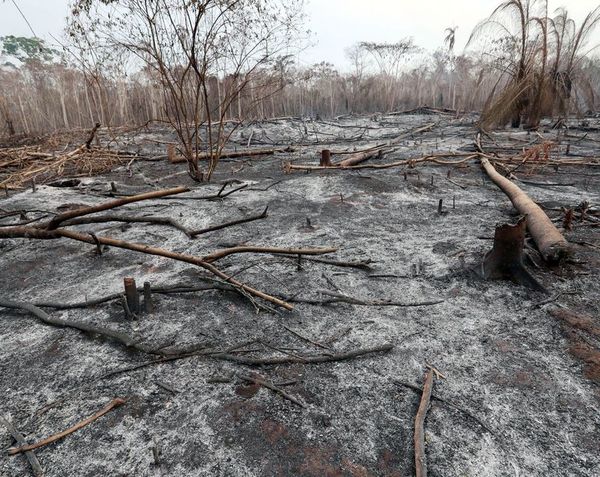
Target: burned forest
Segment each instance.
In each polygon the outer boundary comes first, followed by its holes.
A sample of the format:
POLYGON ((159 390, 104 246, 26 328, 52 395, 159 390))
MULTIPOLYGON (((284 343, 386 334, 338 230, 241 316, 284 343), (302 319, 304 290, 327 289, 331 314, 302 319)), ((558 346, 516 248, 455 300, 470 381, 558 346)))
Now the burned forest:
MULTIPOLYGON (((392 40, 381 40, 384 28, 353 1, 344 2, 340 18, 364 14, 364 30, 347 32, 338 63, 306 61, 311 51, 328 58, 319 29, 330 7, 311 0, 52 0, 65 19, 60 36, 35 34, 51 30, 29 1, 0 1, 0 12, 30 32, 22 37, 0 23, 0 476, 141 476, 297 476, 301 477, 600 476, 600 69, 600 5, 572 13, 549 0, 508 0, 474 8, 474 21, 441 27, 434 47, 413 37, 395 1, 375 0, 373 8, 398 16, 392 40)), ((449 2, 431 0, 413 9, 448 8, 449 2)))

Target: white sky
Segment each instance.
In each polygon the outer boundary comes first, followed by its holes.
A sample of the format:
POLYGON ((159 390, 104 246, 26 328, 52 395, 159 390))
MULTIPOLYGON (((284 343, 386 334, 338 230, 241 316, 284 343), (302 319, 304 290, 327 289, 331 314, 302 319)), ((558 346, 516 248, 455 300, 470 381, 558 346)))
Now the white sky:
MULTIPOLYGON (((343 69, 345 64, 344 49, 359 41, 393 42, 406 37, 413 37, 416 45, 433 50, 443 45, 444 31, 447 27, 458 26, 456 51, 461 51, 475 25, 490 14, 500 0, 308 0, 309 27, 313 34, 313 42, 317 44, 305 51, 300 58, 300 62, 305 65, 322 61, 328 61, 343 69)), ((51 41, 50 35, 60 36, 68 13, 68 0, 0 0, 0 35, 32 36, 29 29, 12 2, 17 2, 38 36, 51 41)), ((549 0, 550 11, 565 5, 573 17, 579 21, 591 10, 600 4, 600 0, 549 0)), ((600 43, 600 27, 593 40, 600 43)))

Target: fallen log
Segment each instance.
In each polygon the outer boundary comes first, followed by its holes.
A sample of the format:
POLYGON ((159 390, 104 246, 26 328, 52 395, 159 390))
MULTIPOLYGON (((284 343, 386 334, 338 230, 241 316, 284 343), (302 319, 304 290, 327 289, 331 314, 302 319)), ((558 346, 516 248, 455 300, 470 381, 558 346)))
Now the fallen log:
MULTIPOLYGON (((237 151, 224 151, 217 156, 221 159, 226 158, 254 157, 272 155, 279 153, 294 152, 293 148, 287 147, 289 148, 271 149, 248 149, 237 151)), ((174 164, 187 162, 186 158, 182 156, 177 156, 173 154, 169 154, 169 161, 174 164)), ((215 154, 203 153, 198 155, 198 160, 207 160, 215 156, 215 154)))
POLYGON ((552 263, 557 263, 567 256, 570 252, 568 243, 541 208, 530 199, 521 189, 508 179, 499 174, 487 158, 481 157, 481 164, 487 174, 490 178, 509 198, 519 213, 527 217, 527 227, 545 261, 552 263))
POLYGON ((348 158, 334 165, 341 168, 343 168, 355 166, 373 158, 379 158, 383 157, 384 152, 383 148, 379 148, 371 151, 360 153, 354 154, 348 158))

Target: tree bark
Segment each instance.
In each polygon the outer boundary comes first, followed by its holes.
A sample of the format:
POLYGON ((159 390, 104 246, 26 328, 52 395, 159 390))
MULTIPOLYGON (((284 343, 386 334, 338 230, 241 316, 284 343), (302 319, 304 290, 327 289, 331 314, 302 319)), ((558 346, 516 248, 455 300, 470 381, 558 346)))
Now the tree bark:
POLYGON ((526 219, 522 217, 516 225, 506 224, 496 228, 493 248, 485 257, 481 267, 481 275, 487 280, 496 280, 509 279, 516 283, 541 292, 548 292, 526 269, 523 262, 526 225, 526 219))
POLYGON ((569 254, 569 245, 567 241, 554 225, 542 209, 529 198, 521 189, 508 179, 498 173, 492 164, 485 158, 481 158, 481 162, 482 166, 490 178, 509 198, 519 213, 527 217, 527 227, 545 261, 552 263, 556 263, 560 261, 569 254))

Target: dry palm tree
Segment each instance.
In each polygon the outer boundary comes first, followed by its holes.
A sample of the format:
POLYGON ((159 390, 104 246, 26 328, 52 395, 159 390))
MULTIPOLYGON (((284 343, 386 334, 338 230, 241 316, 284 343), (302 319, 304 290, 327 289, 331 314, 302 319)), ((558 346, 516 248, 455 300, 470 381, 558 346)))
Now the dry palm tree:
POLYGON ((526 128, 538 128, 542 116, 556 114, 564 115, 568 113, 575 81, 585 82, 579 74, 581 61, 588 52, 584 51, 591 33, 600 21, 600 7, 592 10, 578 28, 565 9, 558 9, 554 18, 548 17, 548 0, 506 0, 499 5, 488 18, 479 24, 472 33, 469 43, 489 31, 506 38, 513 49, 505 60, 500 62, 501 74, 482 115, 483 128, 502 126, 510 122, 513 127, 519 127, 524 120, 526 128))

